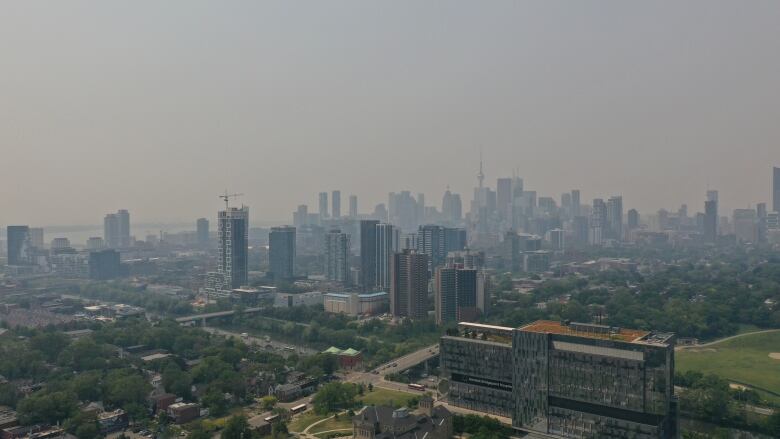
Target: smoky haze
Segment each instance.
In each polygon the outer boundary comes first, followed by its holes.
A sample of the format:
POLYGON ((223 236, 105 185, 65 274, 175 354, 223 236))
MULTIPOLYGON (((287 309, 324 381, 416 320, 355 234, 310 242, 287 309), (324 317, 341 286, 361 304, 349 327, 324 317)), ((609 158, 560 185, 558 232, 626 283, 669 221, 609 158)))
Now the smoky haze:
POLYGON ((556 197, 572 188, 581 188, 583 201, 622 193, 625 207, 647 213, 688 203, 691 211, 702 210, 706 188, 718 189, 724 210, 770 200, 771 165, 780 165, 780 1, 533 2, 363 2, 206 2, 190 1, 3 2, 0 23, 0 224, 99 224, 106 212, 129 208, 135 221, 191 221, 200 216, 214 217, 224 188, 246 194, 240 201, 251 206, 252 220, 287 221, 298 203, 317 211, 317 192, 341 189, 343 212, 350 194, 358 194, 361 212, 369 212, 392 191, 425 192, 427 203, 438 205, 447 184, 468 202, 476 182, 479 147, 484 151, 486 184, 517 169, 530 190, 556 197))

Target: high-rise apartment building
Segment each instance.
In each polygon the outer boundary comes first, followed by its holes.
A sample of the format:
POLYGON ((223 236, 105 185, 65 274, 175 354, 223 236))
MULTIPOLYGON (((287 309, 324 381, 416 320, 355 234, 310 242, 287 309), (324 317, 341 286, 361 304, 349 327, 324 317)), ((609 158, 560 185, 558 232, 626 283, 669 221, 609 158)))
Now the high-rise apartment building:
POLYGON ((349 217, 354 219, 358 217, 358 200, 357 195, 350 195, 349 200, 349 217))
POLYGON ((606 226, 607 232, 607 237, 610 239, 619 240, 623 240, 623 205, 621 196, 613 196, 608 199, 607 204, 606 226))
POLYGON ((7 264, 11 266, 26 265, 31 264, 31 253, 32 245, 28 226, 16 225, 18 226, 8 226, 6 230, 7 234, 7 264))
POLYGON ((774 212, 780 212, 780 167, 773 167, 773 172, 772 195, 772 208, 774 212))
POLYGON ((478 306, 478 298, 479 282, 484 281, 484 277, 478 275, 478 270, 454 266, 436 268, 434 289, 436 321, 439 325, 453 322, 472 321, 478 317, 480 310, 478 306))
POLYGON ((341 196, 340 190, 332 190, 332 209, 331 216, 336 219, 341 218, 341 202, 340 204, 341 199, 340 194, 341 196))
POLYGON ((377 284, 377 226, 380 222, 376 220, 360 220, 360 280, 361 286, 366 290, 374 289, 377 284))
POLYGON ((675 336, 671 334, 570 322, 538 321, 520 328, 512 328, 461 322, 457 335, 442 336, 440 343, 440 360, 442 375, 449 380, 448 400, 452 405, 512 418, 513 427, 524 431, 572 439, 603 438, 670 439, 677 437, 678 404, 674 392, 674 354, 675 336))
POLYGON ((328 213, 328 192, 319 192, 319 214, 321 219, 328 218, 329 214, 328 213))
POLYGON ((589 223, 589 237, 588 242, 592 245, 601 245, 605 237, 604 235, 604 231, 606 224, 607 209, 606 205, 602 199, 594 199, 589 223))
POLYGON ((218 211, 218 228, 217 281, 212 287, 217 290, 228 290, 238 288, 248 284, 248 242, 249 220, 249 208, 244 206, 240 208, 230 207, 223 211, 218 211))
POLYGON ((420 254, 410 250, 404 250, 403 252, 394 254, 392 259, 391 266, 390 308, 392 315, 396 317, 423 318, 427 316, 428 306, 428 283, 429 279, 428 258, 425 254, 420 254))
POLYGON ((712 200, 708 195, 708 199, 705 203, 704 224, 703 234, 705 242, 714 243, 717 241, 718 231, 718 219, 717 196, 712 200))
POLYGON ((758 236, 758 226, 756 210, 752 209, 735 209, 733 213, 733 224, 735 236, 738 243, 756 243, 758 236))
POLYGON ((44 249, 44 229, 39 227, 32 228, 32 226, 29 230, 30 242, 32 246, 38 249, 44 249))
POLYGON ((633 230, 639 228, 639 223, 640 219, 638 211, 635 209, 630 209, 627 213, 627 222, 628 230, 633 230))
POLYGON ((204 218, 199 218, 196 222, 196 228, 197 242, 199 246, 206 246, 209 242, 209 223, 208 219, 204 218))
POLYGON ((400 250, 400 231, 393 225, 385 223, 376 225, 376 242, 375 247, 376 253, 375 257, 376 263, 375 274, 376 272, 376 287, 382 290, 388 290, 391 285, 391 266, 393 255, 400 250))
POLYGON ((349 279, 349 235, 338 229, 329 231, 325 238, 325 273, 328 279, 344 283, 348 283, 349 279))
POLYGON ((292 279, 295 275, 296 253, 296 228, 291 226, 272 227, 269 236, 269 271, 273 276, 275 280, 287 280, 292 279))
POLYGON ((129 212, 126 210, 119 210, 115 213, 107 214, 104 218, 104 241, 107 247, 112 248, 126 248, 130 246, 130 221, 129 212))

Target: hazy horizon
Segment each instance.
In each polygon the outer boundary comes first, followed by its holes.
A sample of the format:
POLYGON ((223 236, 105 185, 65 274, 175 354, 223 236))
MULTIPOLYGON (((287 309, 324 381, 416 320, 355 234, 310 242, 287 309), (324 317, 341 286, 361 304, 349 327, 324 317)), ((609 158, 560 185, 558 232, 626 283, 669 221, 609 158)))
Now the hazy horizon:
POLYGON ((780 165, 780 3, 771 1, 606 2, 388 2, 380 4, 352 1, 298 4, 289 2, 70 2, 7 2, 0 17, 0 161, 0 225, 99 225, 105 213, 128 208, 134 223, 193 223, 198 216, 213 219, 223 203, 216 197, 226 189, 246 194, 236 202, 249 205, 252 223, 291 222, 292 211, 301 203, 316 213, 318 191, 342 190, 342 212, 346 212, 350 194, 358 194, 361 213, 368 213, 392 191, 424 192, 427 204, 439 206, 446 186, 461 194, 466 210, 478 173, 479 149, 483 150, 487 185, 517 170, 528 189, 558 199, 562 192, 580 188, 583 203, 620 194, 626 207, 648 214, 688 203, 690 213, 702 211, 707 188, 720 190, 721 216, 733 209, 770 201, 771 167, 780 165))

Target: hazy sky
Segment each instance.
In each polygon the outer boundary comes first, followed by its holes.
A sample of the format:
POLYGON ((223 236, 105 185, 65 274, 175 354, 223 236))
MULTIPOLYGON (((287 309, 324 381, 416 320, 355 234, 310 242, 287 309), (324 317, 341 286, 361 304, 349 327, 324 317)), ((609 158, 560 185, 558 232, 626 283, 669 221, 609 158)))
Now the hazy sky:
POLYGON ((780 165, 780 2, 776 1, 441 1, 139 1, 68 1, 5 1, 0 8, 0 224, 100 224, 104 213, 127 207, 136 221, 189 221, 200 216, 214 217, 224 188, 244 193, 253 220, 287 220, 297 204, 306 202, 315 212, 317 192, 341 188, 343 212, 350 193, 359 195, 361 211, 368 212, 392 190, 425 191, 429 203, 439 204, 446 185, 463 194, 467 204, 476 179, 479 146, 484 149, 486 182, 518 169, 528 188, 556 197, 572 188, 581 188, 583 200, 622 193, 625 208, 636 207, 645 213, 689 203, 691 211, 701 210, 706 187, 720 189, 721 204, 728 209, 769 201, 771 165, 780 165))

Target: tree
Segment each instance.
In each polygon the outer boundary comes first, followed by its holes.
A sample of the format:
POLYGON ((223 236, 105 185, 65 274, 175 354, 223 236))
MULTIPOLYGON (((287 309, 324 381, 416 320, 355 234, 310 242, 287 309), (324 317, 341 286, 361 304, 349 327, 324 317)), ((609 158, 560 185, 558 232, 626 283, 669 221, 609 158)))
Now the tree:
POLYGON ((224 429, 221 434, 221 439, 244 439, 251 438, 251 431, 246 417, 242 415, 232 417, 228 420, 224 429))
POLYGON ((261 400, 261 407, 265 410, 272 410, 278 401, 276 397, 271 395, 270 395, 262 397, 261 400))
POLYGON ((77 403, 76 396, 70 392, 54 392, 48 393, 44 391, 39 391, 22 400, 18 405, 19 422, 24 425, 29 425, 37 423, 46 423, 53 424, 61 422, 70 417, 77 411, 77 403))
POLYGON ((326 414, 337 410, 350 408, 355 405, 355 398, 357 394, 357 389, 354 384, 337 382, 331 382, 322 387, 313 398, 313 402, 315 410, 318 414, 326 414))
POLYGON ((69 345, 70 341, 67 335, 61 332, 43 332, 33 336, 30 340, 30 344, 31 348, 42 353, 48 362, 54 362, 65 347, 69 345))
POLYGON ((124 407, 130 404, 143 404, 148 394, 151 390, 151 385, 140 375, 136 371, 129 369, 111 371, 106 377, 105 382, 106 391, 105 396, 106 401, 114 405, 124 407))

